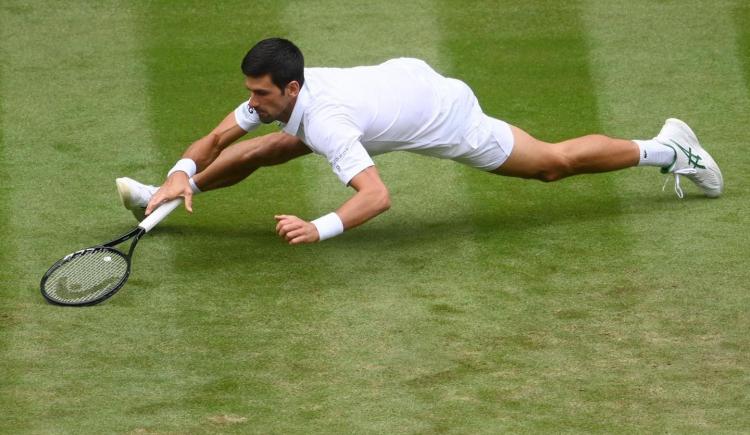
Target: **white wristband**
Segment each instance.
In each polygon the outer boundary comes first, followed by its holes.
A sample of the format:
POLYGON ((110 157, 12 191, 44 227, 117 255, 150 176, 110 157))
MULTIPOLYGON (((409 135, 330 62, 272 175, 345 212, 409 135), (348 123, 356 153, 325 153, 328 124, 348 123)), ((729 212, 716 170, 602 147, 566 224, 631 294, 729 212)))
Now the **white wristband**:
POLYGON ((312 221, 311 223, 317 228, 319 235, 319 242, 336 236, 344 232, 344 228, 343 223, 339 217, 334 211, 330 213, 312 221))
POLYGON ((191 178, 193 177, 189 178, 189 184, 192 190, 193 195, 194 194, 197 194, 202 193, 202 192, 195 182, 193 178, 191 178))
POLYGON ((185 172, 189 178, 194 176, 197 171, 197 165, 192 159, 184 158, 178 161, 168 173, 167 177, 171 176, 174 172, 181 171, 185 172))

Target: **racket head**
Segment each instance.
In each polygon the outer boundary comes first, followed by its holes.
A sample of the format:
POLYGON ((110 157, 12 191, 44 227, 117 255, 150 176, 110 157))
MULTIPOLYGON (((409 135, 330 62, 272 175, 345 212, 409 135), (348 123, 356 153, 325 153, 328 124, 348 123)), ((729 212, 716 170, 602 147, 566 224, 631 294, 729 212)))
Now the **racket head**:
POLYGON ((41 281, 40 288, 43 297, 49 302, 56 305, 75 306, 84 306, 97 304, 112 296, 123 286, 129 277, 131 266, 130 256, 112 247, 106 246, 96 246, 77 251, 66 256, 59 260, 46 272, 41 281))

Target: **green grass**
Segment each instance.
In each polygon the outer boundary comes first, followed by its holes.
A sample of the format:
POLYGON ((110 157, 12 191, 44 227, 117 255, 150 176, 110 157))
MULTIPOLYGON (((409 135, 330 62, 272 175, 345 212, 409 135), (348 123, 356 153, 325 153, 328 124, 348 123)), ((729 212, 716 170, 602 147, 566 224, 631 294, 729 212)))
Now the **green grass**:
POLYGON ((750 111, 750 9, 741 2, 551 2, 346 2, 319 0, 311 2, 223 2, 218 7, 196 2, 102 2, 98 3, 6 2, 0 5, 0 226, 0 374, 0 433, 259 433, 750 432, 750 338, 748 250, 747 123, 750 111), (659 171, 640 169, 576 178, 552 184, 495 177, 452 163, 400 153, 375 158, 392 195, 393 209, 364 226, 316 246, 288 247, 273 234, 273 215, 282 212, 313 218, 328 212, 349 196, 320 157, 308 156, 283 166, 260 170, 242 185, 197 197, 194 216, 178 211, 140 243, 129 284, 110 301, 89 309, 63 309, 43 303, 37 282, 50 263, 65 253, 121 233, 134 223, 118 205, 112 180, 124 174, 156 184, 188 143, 206 132, 245 97, 238 63, 253 41, 272 35, 290 36, 304 51, 309 65, 358 65, 406 55, 424 58, 446 75, 463 78, 476 92, 485 110, 549 141, 599 131, 625 137, 651 137, 666 116, 681 116, 692 125, 723 167, 727 194, 717 201, 700 198, 692 185, 684 201, 660 190, 659 171))

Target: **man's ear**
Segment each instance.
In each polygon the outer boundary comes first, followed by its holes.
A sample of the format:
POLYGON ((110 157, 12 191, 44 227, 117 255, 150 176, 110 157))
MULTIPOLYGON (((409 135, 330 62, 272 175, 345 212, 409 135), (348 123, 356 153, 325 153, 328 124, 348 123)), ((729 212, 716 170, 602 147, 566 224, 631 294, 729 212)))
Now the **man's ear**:
POLYGON ((286 93, 292 97, 296 97, 298 96, 301 89, 301 87, 298 81, 294 80, 293 80, 286 85, 285 89, 286 93))

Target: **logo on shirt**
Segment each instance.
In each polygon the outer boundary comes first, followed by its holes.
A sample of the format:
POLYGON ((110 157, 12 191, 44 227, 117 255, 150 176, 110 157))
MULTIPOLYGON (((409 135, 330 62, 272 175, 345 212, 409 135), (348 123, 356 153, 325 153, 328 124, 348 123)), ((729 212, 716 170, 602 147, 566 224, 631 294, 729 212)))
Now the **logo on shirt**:
POLYGON ((350 150, 353 144, 349 143, 331 162, 331 164, 337 171, 341 171, 341 167, 339 163, 345 156, 350 150))
POLYGON ((249 101, 248 100, 247 109, 250 114, 253 114, 254 112, 254 108, 251 106, 249 101))

